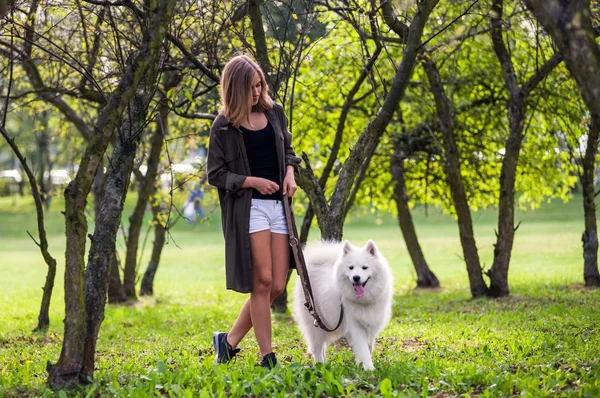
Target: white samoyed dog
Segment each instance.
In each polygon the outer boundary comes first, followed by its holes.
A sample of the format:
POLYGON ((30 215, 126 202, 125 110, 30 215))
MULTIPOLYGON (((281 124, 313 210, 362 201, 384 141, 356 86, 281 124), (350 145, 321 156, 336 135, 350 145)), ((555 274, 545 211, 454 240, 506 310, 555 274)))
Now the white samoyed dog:
POLYGON ((369 240, 364 247, 354 247, 348 241, 342 242, 317 241, 308 245, 303 251, 305 258, 317 313, 328 328, 334 328, 339 320, 340 304, 344 307, 343 321, 338 329, 332 332, 327 332, 315 326, 313 318, 305 307, 305 296, 300 279, 296 282, 293 306, 294 318, 307 344, 308 351, 317 362, 324 362, 327 345, 344 336, 353 351, 357 363, 361 363, 364 370, 373 370, 372 354, 376 337, 390 321, 393 295, 393 280, 391 271, 387 262, 373 241, 369 240))

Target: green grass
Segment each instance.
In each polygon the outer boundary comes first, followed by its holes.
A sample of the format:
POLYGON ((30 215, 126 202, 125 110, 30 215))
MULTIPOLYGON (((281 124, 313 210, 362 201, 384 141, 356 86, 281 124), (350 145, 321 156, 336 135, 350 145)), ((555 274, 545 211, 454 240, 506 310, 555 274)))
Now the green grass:
MULTIPOLYGON (((181 396, 459 396, 600 396, 600 291, 583 289, 581 235, 583 224, 580 196, 568 203, 555 201, 534 212, 516 214, 521 224, 516 237, 509 276, 511 297, 495 300, 471 299, 455 222, 434 209, 416 209, 414 216, 423 249, 430 266, 442 283, 442 288, 435 292, 413 290, 416 278, 395 219, 382 213, 350 218, 343 237, 358 245, 372 238, 389 260, 394 272, 395 295, 392 321, 379 338, 374 351, 375 372, 364 372, 354 364, 351 352, 343 346, 328 349, 327 364, 314 366, 290 315, 274 316, 274 348, 282 365, 269 373, 258 367, 258 348, 251 333, 241 344, 242 353, 233 364, 214 366, 211 342, 212 330, 228 330, 247 296, 224 290, 223 246, 219 220, 215 218, 208 224, 177 224, 165 249, 155 284, 155 296, 129 306, 108 306, 98 342, 94 383, 66 395, 95 396, 141 396, 158 395, 181 396)), ((46 267, 36 247, 24 230, 37 231, 30 201, 0 197, 0 396, 64 395, 46 388, 46 362, 56 362, 61 350, 64 310, 62 275, 64 260, 64 227, 59 203, 55 203, 47 216, 51 252, 59 261, 59 272, 51 308, 51 328, 46 335, 30 333, 36 323, 46 267)), ((491 210, 474 214, 477 241, 483 265, 491 266, 496 214, 491 210)), ((150 235, 142 265, 147 263, 151 240, 150 235)), ((205 206, 211 214, 217 213, 213 204, 205 206)), ((310 237, 319 237, 315 229, 310 237)))

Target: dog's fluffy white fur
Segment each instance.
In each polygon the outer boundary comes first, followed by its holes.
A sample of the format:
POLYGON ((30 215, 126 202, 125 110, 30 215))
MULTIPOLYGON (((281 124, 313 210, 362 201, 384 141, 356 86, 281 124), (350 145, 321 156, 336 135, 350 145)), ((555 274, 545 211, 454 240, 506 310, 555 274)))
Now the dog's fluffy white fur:
POLYGON ((372 354, 376 337, 390 321, 393 295, 393 279, 389 265, 374 243, 370 239, 364 247, 354 247, 348 242, 338 243, 319 241, 309 244, 304 250, 304 254, 317 312, 328 328, 336 327, 340 312, 340 303, 344 308, 344 318, 339 328, 333 332, 328 332, 314 326, 314 320, 305 307, 305 300, 303 288, 299 279, 296 284, 293 306, 294 318, 307 344, 308 351, 317 362, 324 362, 327 345, 340 338, 344 337, 353 350, 357 363, 361 363, 365 370, 373 370, 372 354))

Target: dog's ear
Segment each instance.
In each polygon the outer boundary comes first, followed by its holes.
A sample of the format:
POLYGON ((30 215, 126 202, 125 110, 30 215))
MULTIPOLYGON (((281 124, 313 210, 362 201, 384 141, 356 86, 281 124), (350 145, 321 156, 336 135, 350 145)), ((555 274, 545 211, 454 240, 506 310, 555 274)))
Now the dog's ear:
POLYGON ((348 240, 345 240, 343 246, 343 254, 344 256, 348 254, 352 249, 352 247, 348 240))
POLYGON ((377 254, 378 249, 377 248, 375 244, 372 240, 369 240, 366 244, 365 248, 371 255, 375 257, 377 254))

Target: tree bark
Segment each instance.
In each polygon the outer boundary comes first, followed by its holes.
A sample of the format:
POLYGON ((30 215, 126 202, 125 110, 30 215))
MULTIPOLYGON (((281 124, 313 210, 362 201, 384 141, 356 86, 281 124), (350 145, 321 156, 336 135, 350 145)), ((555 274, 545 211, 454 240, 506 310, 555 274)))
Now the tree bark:
POLYGON ((110 272, 108 284, 108 302, 114 304, 119 303, 123 303, 127 301, 127 296, 121 282, 120 273, 119 261, 115 250, 112 255, 109 267, 110 267, 110 272))
POLYGON ((567 67, 574 78, 584 101, 592 116, 592 121, 588 141, 588 145, 584 159, 582 182, 584 194, 583 198, 585 230, 582 237, 584 262, 584 279, 586 286, 600 286, 597 261, 598 239, 597 234, 593 183, 595 163, 598 141, 598 124, 600 120, 600 47, 597 43, 591 19, 590 5, 589 1, 583 0, 562 1, 556 0, 525 0, 525 3, 552 38, 565 60, 567 67))
MULTIPOLYGON (((168 100, 163 96, 160 100, 158 106, 159 117, 157 119, 155 128, 150 140, 150 153, 147 162, 147 168, 146 173, 139 186, 138 193, 138 199, 129 220, 130 225, 128 231, 125 266, 124 273, 124 289, 127 296, 132 299, 136 299, 136 295, 135 286, 137 274, 137 266, 139 239, 143 223, 145 213, 150 197, 154 192, 155 181, 157 177, 160 158, 163 148, 163 144, 168 133, 168 115, 170 110, 168 104, 168 100)), ((176 86, 180 79, 175 79, 173 75, 166 83, 163 92, 167 92, 172 88, 176 86)))
POLYGON ((408 198, 406 192, 406 186, 404 162, 406 158, 403 146, 396 138, 393 143, 394 147, 394 152, 391 158, 391 173, 394 184, 393 191, 398 213, 398 220, 408 252, 410 256, 417 275, 417 288, 435 288, 440 286, 439 280, 436 276, 430 269, 426 261, 418 239, 408 202, 408 198))
POLYGON ((48 125, 47 111, 41 112, 42 128, 39 134, 36 138, 38 151, 37 155, 38 161, 38 184, 42 202, 47 211, 49 208, 51 198, 50 193, 52 186, 52 179, 51 175, 52 171, 50 159, 50 139, 48 125))
MULTIPOLYGON (((162 0, 148 14, 153 16, 146 22, 149 30, 144 36, 143 42, 124 72, 115 91, 110 96, 107 103, 101 110, 94 128, 94 137, 88 145, 82 158, 75 179, 70 183, 65 191, 65 214, 67 243, 65 269, 65 303, 66 307, 65 328, 62 348, 58 364, 48 366, 49 384, 54 387, 70 387, 86 381, 86 365, 85 354, 90 352, 86 347, 88 326, 87 321, 86 303, 84 299, 84 259, 86 243, 87 224, 85 214, 86 203, 96 171, 101 162, 115 128, 124 110, 134 96, 139 84, 147 75, 150 68, 156 67, 161 47, 174 7, 174 0, 162 0)), ((93 319, 95 314, 89 314, 93 319)))
POLYGON ((588 137, 588 142, 583 162, 582 186, 585 230, 582 236, 584 264, 584 270, 583 274, 586 287, 600 287, 600 274, 598 268, 598 240, 596 216, 595 195, 594 185, 596 160, 595 159, 598 148, 598 142, 600 130, 600 120, 592 120, 588 137))
POLYGON ((136 95, 131 103, 130 118, 125 119, 109 164, 109 168, 99 214, 95 224, 95 228, 90 249, 88 263, 85 273, 85 299, 87 318, 87 329, 85 347, 83 375, 87 378, 92 378, 94 369, 96 343, 101 324, 104 318, 104 310, 107 295, 110 265, 114 260, 116 237, 121 219, 124 203, 128 189, 135 156, 146 114, 145 105, 149 90, 146 86, 144 92, 136 95))
MULTIPOLYGON (((124 290, 120 275, 119 261, 115 252, 112 256, 110 267, 110 275, 108 284, 108 303, 122 303, 127 301, 127 297, 124 290)), ((106 175, 104 171, 104 158, 101 165, 97 170, 94 178, 91 190, 93 198, 94 218, 96 221, 100 216, 101 206, 106 179, 106 175)))

